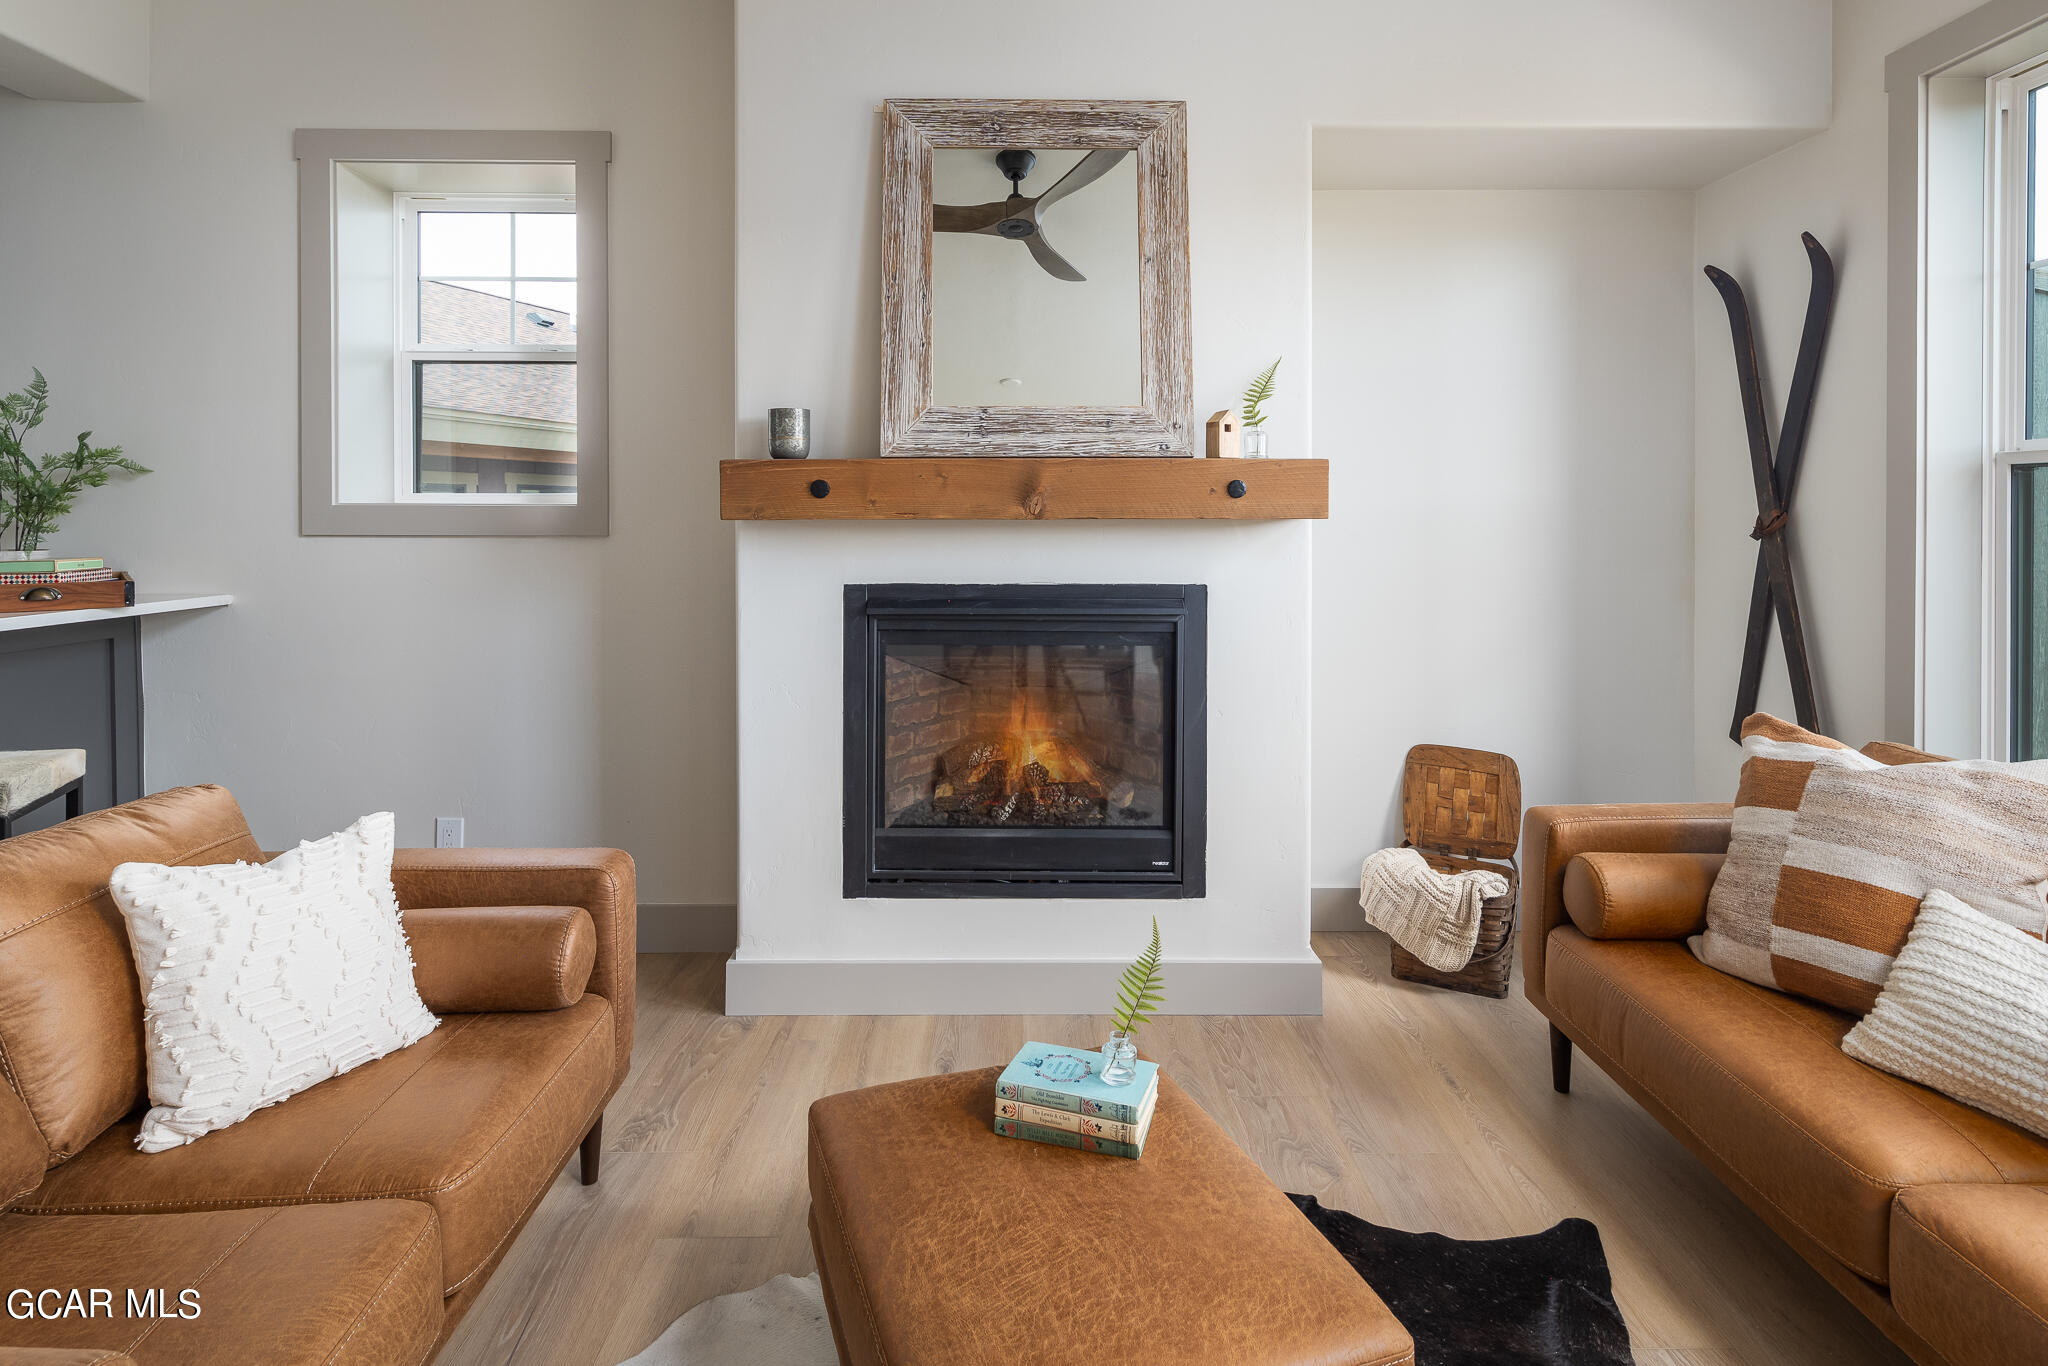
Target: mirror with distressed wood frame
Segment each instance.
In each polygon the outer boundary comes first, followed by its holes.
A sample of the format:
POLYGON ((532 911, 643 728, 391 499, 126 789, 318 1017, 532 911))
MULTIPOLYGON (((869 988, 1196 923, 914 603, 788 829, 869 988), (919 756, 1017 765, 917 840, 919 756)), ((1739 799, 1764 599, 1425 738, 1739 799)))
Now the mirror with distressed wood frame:
POLYGON ((1195 454, 1188 284, 1185 107, 1181 102, 962 101, 890 100, 884 106, 884 246, 881 453, 886 456, 1185 456, 1195 454))

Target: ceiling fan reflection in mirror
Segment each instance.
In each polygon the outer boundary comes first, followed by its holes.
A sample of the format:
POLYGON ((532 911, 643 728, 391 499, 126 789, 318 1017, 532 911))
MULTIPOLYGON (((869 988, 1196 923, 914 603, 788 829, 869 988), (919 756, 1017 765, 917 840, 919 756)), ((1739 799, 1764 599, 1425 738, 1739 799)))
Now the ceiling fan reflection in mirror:
POLYGON ((1040 217, 1045 209, 1099 179, 1131 153, 1129 148, 1098 148, 1077 162, 1057 181, 1041 194, 1031 198, 1022 194, 1022 183, 1035 165, 1036 153, 1021 148, 997 151, 994 163, 1012 183, 1012 191, 1005 200, 975 205, 932 205, 933 231, 992 235, 1022 242, 1039 265, 1054 278, 1080 283, 1087 278, 1048 243, 1040 217))

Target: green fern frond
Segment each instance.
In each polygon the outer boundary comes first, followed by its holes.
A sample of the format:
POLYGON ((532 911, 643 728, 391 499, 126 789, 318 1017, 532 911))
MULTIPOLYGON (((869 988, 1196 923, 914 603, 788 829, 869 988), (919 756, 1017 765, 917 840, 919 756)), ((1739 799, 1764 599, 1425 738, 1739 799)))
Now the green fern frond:
POLYGON ((1259 426, 1267 419, 1261 406, 1271 399, 1275 391, 1274 377, 1283 358, 1278 358, 1250 384, 1245 392, 1242 419, 1245 426, 1259 426))
POLYGON ((28 454, 23 441, 44 420, 48 407, 48 382, 39 370, 34 370, 31 382, 20 391, 0 397, 0 528, 11 530, 16 550, 38 549, 60 519, 69 514, 80 491, 105 486, 116 471, 146 475, 150 469, 125 456, 120 446, 93 446, 90 431, 80 433, 72 450, 47 454, 39 462, 28 454))
POLYGON ((1161 964, 1161 938, 1155 915, 1149 945, 1121 976, 1118 986, 1118 1007, 1112 1014, 1113 1025, 1119 1032, 1130 1033, 1140 1024, 1150 1022, 1153 1010, 1164 1004, 1164 982, 1161 964))

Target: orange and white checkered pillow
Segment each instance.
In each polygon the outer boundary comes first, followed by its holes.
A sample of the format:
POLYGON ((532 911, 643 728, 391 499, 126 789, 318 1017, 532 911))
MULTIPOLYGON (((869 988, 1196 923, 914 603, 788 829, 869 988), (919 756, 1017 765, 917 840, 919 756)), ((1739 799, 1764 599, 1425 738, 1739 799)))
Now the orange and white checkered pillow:
POLYGON ((1926 894, 1939 887, 1980 911, 2040 939, 2048 934, 2048 761, 2013 763, 1990 761, 1909 762, 1890 765, 1774 717, 1758 714, 1743 724, 1744 761, 1734 811, 1729 854, 1709 896, 1706 931, 1688 941, 1700 961, 1733 975, 1860 1014, 1870 1010, 1926 894))

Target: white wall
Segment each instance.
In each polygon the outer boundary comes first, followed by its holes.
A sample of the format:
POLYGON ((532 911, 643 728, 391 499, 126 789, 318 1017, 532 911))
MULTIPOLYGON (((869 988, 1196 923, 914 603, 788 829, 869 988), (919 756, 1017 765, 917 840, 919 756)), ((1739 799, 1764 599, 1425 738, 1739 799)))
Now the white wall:
MULTIPOLYGON (((397 809, 405 838, 425 842, 434 814, 466 814, 472 843, 603 841, 635 852, 647 902, 719 903, 734 899, 732 539, 715 518, 714 466, 732 396, 742 454, 761 453, 767 406, 795 402, 815 408, 821 454, 872 453, 878 424, 879 249, 877 103, 890 94, 1188 98, 1197 411, 1222 408, 1273 355, 1287 355, 1273 427, 1279 453, 1308 454, 1311 389, 1309 130, 1314 124, 1576 125, 1780 130, 1827 119, 1828 0, 1472 1, 1429 7, 1276 1, 1253 23, 1223 2, 1042 5, 1033 22, 1088 34, 1049 63, 1041 46, 1014 42, 1014 14, 929 0, 860 7, 813 0, 555 5, 529 0, 281 6, 257 0, 160 0, 153 13, 151 100, 138 106, 55 106, 0 98, 0 166, 35 193, 0 197, 0 295, 10 301, 0 371, 10 388, 40 363, 57 387, 54 433, 90 426, 160 471, 89 495, 58 543, 113 552, 153 591, 223 587, 236 606, 147 631, 150 782, 227 781, 269 844, 326 831, 375 806, 397 809), (612 179, 614 535, 599 541, 306 540, 296 536, 295 126, 604 127, 616 135, 612 179)), ((1308 603, 1308 540, 1349 536, 1371 511, 1346 501, 1326 528, 1277 528, 1275 556, 1300 566, 1281 608, 1308 603)), ((1323 410, 1324 434, 1356 423, 1341 394, 1323 410)))
POLYGON ((1315 541, 1314 870, 1317 895, 1319 925, 1354 917, 1358 864, 1366 852, 1399 842, 1402 756, 1416 742, 1506 751, 1518 760, 1526 803, 1686 799, 1691 795, 1691 195, 1677 191, 1322 190, 1315 194, 1315 351, 1319 452, 1332 460, 1332 503, 1344 516, 1315 541))
POLYGON ((334 166, 335 313, 335 483, 339 502, 391 502, 396 484, 394 463, 397 240, 393 192, 370 182, 345 165, 334 166))
POLYGON ((148 97, 151 0, 0 0, 0 87, 38 100, 125 101, 148 97))
POLYGON ((1101 523, 766 523, 739 527, 741 858, 740 944, 726 980, 730 1013, 1088 1013, 1110 998, 1112 978, 1143 946, 1155 914, 1178 974, 1168 1007, 1180 1013, 1314 1012, 1320 1005, 1320 971, 1307 945, 1309 540, 1290 524, 1138 523, 1105 536, 1101 523), (1208 785, 1207 896, 1202 900, 842 899, 843 592, 847 583, 1015 582, 1208 584, 1208 785))
POLYGON ((54 385, 53 433, 92 428, 159 472, 89 494, 55 540, 131 568, 145 591, 230 590, 234 606, 145 631, 149 784, 220 780, 236 792, 266 846, 332 831, 369 809, 396 809, 402 842, 429 844, 433 816, 463 813, 472 845, 615 844, 635 853, 647 903, 730 903, 734 876, 731 534, 717 519, 715 475, 731 388, 730 10, 719 3, 364 0, 346 5, 277 5, 261 0, 161 0, 156 9, 153 95, 145 104, 92 106, 0 100, 0 165, 20 192, 0 196, 1 382, 14 388, 38 363, 54 385), (375 539, 298 537, 296 222, 292 129, 301 126, 610 129, 616 141, 611 177, 612 533, 608 539, 375 539))
MULTIPOLYGON (((737 452, 760 455, 768 406, 800 402, 813 408, 817 448, 826 455, 872 454, 879 420, 879 101, 892 95, 1187 99, 1196 412, 1222 409, 1273 356, 1286 356, 1272 426, 1276 455, 1328 454, 1343 466, 1329 524, 1270 527, 1269 552, 1288 575, 1258 580, 1273 613, 1302 614, 1313 597, 1352 598, 1364 626, 1401 621, 1407 584, 1319 577, 1311 594, 1308 541, 1358 541, 1391 516, 1422 514, 1376 497, 1385 415, 1356 403, 1348 375, 1309 426, 1318 373, 1311 333, 1310 129, 1319 124, 1581 125, 1742 129, 1818 128, 1827 118, 1827 0, 1677 0, 1633 6, 1578 0, 1537 7, 1497 0, 1426 7, 1275 0, 1249 25, 1242 7, 1215 0, 1101 6, 1061 0, 1033 11, 1037 26, 1086 34, 1049 65, 1041 45, 1016 42, 1011 13, 928 0, 892 4, 883 23, 873 8, 809 0, 737 0, 737 452), (840 206, 841 232, 816 229, 820 200, 840 206)), ((753 858, 775 832, 743 829, 742 954, 802 955, 802 928, 825 916, 877 958, 917 952, 909 931, 818 891, 811 911, 754 899, 753 858)), ((1237 896, 1175 906, 1169 945, 1222 943, 1245 916, 1275 937, 1232 945, 1235 954, 1299 955, 1307 923, 1308 851, 1287 847, 1261 884, 1298 900, 1273 915, 1237 896)), ((1359 694, 1371 683, 1343 651, 1313 679, 1307 640, 1258 661, 1272 677, 1300 680, 1296 697, 1359 694)), ((1314 737, 1317 772, 1366 771, 1420 736, 1411 717, 1371 715, 1398 743, 1314 737)), ((1296 804, 1308 785, 1308 744, 1283 725, 1246 801, 1296 804)), ((1684 570, 1683 474, 1668 472, 1653 494, 1669 525, 1622 529, 1684 570)), ((773 580, 769 562, 789 541, 779 529, 745 526, 739 535, 742 594, 773 580)), ((1668 785, 1684 786, 1687 715, 1681 701, 1667 718, 1668 785)), ((1353 864, 1369 835, 1336 816, 1342 845, 1316 855, 1317 869, 1353 864)), ((1634 412, 1626 354, 1623 375, 1578 402, 1634 412)), ((1354 808, 1377 829, 1392 769, 1362 779, 1374 794, 1354 808)), ((1635 621, 1672 579, 1618 594, 1635 621)), ((1211 857, 1264 830, 1235 832, 1211 823, 1211 857)), ((1511 385, 1548 368, 1548 359, 1518 353, 1511 385)), ((1665 422, 1683 422, 1683 383, 1656 409, 1665 422)), ((1406 641, 1396 631, 1377 667, 1403 667, 1406 641)), ((1513 697, 1519 660, 1501 661, 1500 695, 1513 697)), ((1112 546, 1124 529, 1100 524, 1078 534, 1112 546)), ((1589 459, 1560 473, 1570 481, 1606 466, 1589 459)), ((1650 764, 1617 767, 1651 790, 1650 764)), ((1195 527, 1182 534, 1215 536, 1220 558, 1228 530, 1195 527)), ((1683 663, 1667 672, 1675 696, 1684 694, 1683 663)), ((1667 321, 1683 352, 1684 308, 1667 321)), ((1559 554, 1595 566, 1596 553, 1575 548, 1559 554)), ((1591 365, 1571 367, 1576 382, 1592 385, 1591 365)), ((747 598, 742 615, 774 606, 747 598)), ((981 909, 993 921, 1015 907, 981 909)))
MULTIPOLYGON (((1833 121, 1825 132, 1702 189, 1697 198, 1695 264, 1719 264, 1743 282, 1755 317, 1775 426, 1796 351, 1810 277, 1798 233, 1809 229, 1828 247, 1837 265, 1840 291, 1792 520, 1794 553, 1824 728, 1853 744, 1884 735, 1887 202, 1887 138, 1883 62, 1890 52, 1974 7, 1978 0, 1862 0, 1836 7, 1833 121)), ((1698 391, 1695 406, 1695 786, 1702 800, 1729 800, 1741 755, 1728 738, 1756 547, 1746 534, 1756 515, 1726 317, 1709 283, 1694 277, 1698 391)), ((1791 704, 1775 630, 1760 705, 1790 718, 1791 704)))
POLYGON ((1271 0, 1250 23, 1244 6, 1220 0, 1145 0, 1113 6, 1055 0, 1032 11, 1036 28, 1084 35, 1049 59, 1043 45, 1019 40, 1012 11, 940 0, 898 0, 883 9, 824 0, 736 0, 738 182, 738 454, 763 454, 767 408, 792 402, 812 407, 816 449, 827 455, 873 454, 879 432, 879 102, 890 96, 1170 98, 1189 101, 1190 219, 1197 413, 1223 408, 1277 354, 1291 357, 1272 426, 1278 454, 1308 454, 1309 131, 1314 124, 1752 128, 1821 127, 1828 119, 1829 0, 1673 0, 1620 6, 1608 0, 1465 0, 1432 6, 1271 0), (818 204, 835 205, 829 231, 819 225, 818 204))

